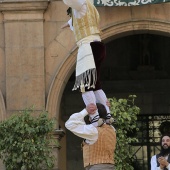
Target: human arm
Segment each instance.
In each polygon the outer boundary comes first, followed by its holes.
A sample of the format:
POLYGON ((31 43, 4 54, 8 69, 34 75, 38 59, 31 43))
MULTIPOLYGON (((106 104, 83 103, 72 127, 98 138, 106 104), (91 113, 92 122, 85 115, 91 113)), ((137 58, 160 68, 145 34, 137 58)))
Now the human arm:
POLYGON ((72 17, 70 20, 63 25, 62 24, 61 29, 63 29, 69 27, 71 27, 69 28, 73 31, 72 21, 72 17))
POLYGON ((170 170, 170 164, 167 165, 169 166, 165 167, 169 170, 170 170))
POLYGON ((84 0, 63 0, 64 3, 68 6, 78 11, 80 11, 83 5, 86 1, 84 0))
POLYGON ((70 117, 65 124, 66 128, 75 134, 75 135, 85 139, 87 139, 89 144, 92 144, 96 142, 98 138, 98 133, 97 128, 92 125, 93 124, 87 125, 85 124, 84 117, 90 113, 87 112, 92 112, 92 109, 88 107, 88 108, 82 110, 81 112, 77 113, 74 114, 70 116, 70 117))
MULTIPOLYGON (((169 170, 170 170, 170 164, 168 162, 168 164, 163 167, 165 167, 169 170)), ((163 169, 163 168, 162 167, 162 169, 163 169)))
POLYGON ((106 105, 110 108, 111 105, 109 100, 107 98, 106 105))
POLYGON ((61 29, 63 29, 67 27, 69 27, 69 25, 67 21, 66 23, 64 23, 61 27, 61 29))

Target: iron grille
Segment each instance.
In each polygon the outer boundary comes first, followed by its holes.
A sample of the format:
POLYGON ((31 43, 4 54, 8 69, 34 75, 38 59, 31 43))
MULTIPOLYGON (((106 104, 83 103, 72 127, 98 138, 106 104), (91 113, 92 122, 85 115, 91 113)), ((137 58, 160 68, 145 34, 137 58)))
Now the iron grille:
MULTIPOLYGON (((146 115, 139 115, 138 118, 137 125, 140 131, 136 132, 136 137, 138 138, 139 142, 137 143, 133 143, 134 153, 134 160, 135 158, 134 166, 134 170, 150 170, 150 161, 152 156, 159 153, 160 147, 160 139, 161 133, 159 129, 162 124, 166 122, 169 122, 170 124, 170 114, 156 114, 148 115, 144 114, 146 115)), ((168 128, 170 129, 170 125, 168 128)))

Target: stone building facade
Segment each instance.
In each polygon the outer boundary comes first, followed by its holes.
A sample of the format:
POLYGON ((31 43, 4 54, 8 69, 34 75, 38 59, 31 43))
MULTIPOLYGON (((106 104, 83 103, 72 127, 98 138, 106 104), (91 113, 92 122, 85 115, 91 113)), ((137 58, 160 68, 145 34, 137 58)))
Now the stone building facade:
MULTIPOLYGON (((25 108, 34 105, 37 111, 46 108, 48 111, 51 117, 56 117, 56 128, 59 128, 59 124, 64 130, 64 124, 65 120, 61 114, 66 110, 70 110, 70 111, 77 110, 76 104, 74 110, 71 107, 73 96, 67 97, 69 103, 67 106, 64 101, 64 94, 66 94, 66 86, 69 87, 69 81, 73 73, 75 68, 77 49, 72 32, 68 29, 61 30, 61 26, 70 18, 66 14, 67 6, 60 0, 1 0, 0 3, 0 120, 3 120, 8 117, 14 112, 25 108)), ((115 41, 116 39, 139 34, 152 34, 162 36, 169 38, 170 34, 170 3, 163 3, 161 4, 156 4, 139 6, 123 7, 97 7, 101 17, 101 27, 102 33, 101 37, 104 42, 107 43, 109 49, 109 43, 115 41)), ((67 157, 67 135, 61 139, 62 150, 56 151, 57 160, 55 167, 56 170, 68 170, 67 157)), ((170 102, 166 102, 168 107, 167 111, 170 111, 169 107, 170 102)), ((148 110, 149 106, 143 105, 148 110)), ((83 106, 81 102, 79 109, 83 106)), ((122 83, 116 85, 120 87, 122 83)), ((170 56, 170 52, 166 56, 170 56)), ((4 169, 2 165, 0 169, 4 169)))

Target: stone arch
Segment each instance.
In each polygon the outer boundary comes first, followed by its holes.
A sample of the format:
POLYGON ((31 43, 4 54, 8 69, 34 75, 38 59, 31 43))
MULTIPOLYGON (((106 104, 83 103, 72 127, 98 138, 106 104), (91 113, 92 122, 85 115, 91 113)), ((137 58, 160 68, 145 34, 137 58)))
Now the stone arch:
POLYGON ((168 21, 167 22, 165 21, 147 20, 143 20, 133 21, 129 20, 131 21, 120 22, 122 23, 110 25, 105 28, 103 28, 102 40, 107 41, 105 42, 110 41, 114 39, 122 37, 122 36, 135 34, 142 33, 148 33, 157 34, 159 35, 170 36, 169 31, 170 33, 170 25, 168 21))
MULTIPOLYGON (((46 109, 49 113, 51 118, 52 117, 56 117, 58 121, 58 119, 60 106, 61 99, 63 92, 64 89, 66 85, 68 80, 73 72, 75 68, 76 57, 77 49, 74 49, 69 55, 63 63, 60 68, 59 71, 56 72, 53 80, 51 84, 47 100, 46 109)), ((58 123, 57 125, 58 128, 58 123)), ((59 122, 55 122, 57 123, 59 122)))
POLYGON ((1 92, 1 89, 0 92, 0 121, 4 120, 5 118, 6 113, 5 104, 3 96, 1 92))
MULTIPOLYGON (((107 26, 107 27, 102 29, 102 34, 101 36, 102 40, 107 41, 105 42, 127 35, 129 35, 141 33, 149 33, 162 35, 166 36, 170 36, 169 31, 170 33, 170 25, 169 23, 165 21, 149 20, 140 20, 136 21, 128 20, 130 21, 126 21, 119 23, 107 26)), ((76 53, 77 49, 75 49, 67 58, 63 63, 60 68, 56 73, 51 85, 48 96, 47 101, 46 109, 47 109, 52 117, 57 117, 58 121, 61 98, 63 93, 63 92, 68 80, 72 73, 75 68, 76 57, 76 53)))

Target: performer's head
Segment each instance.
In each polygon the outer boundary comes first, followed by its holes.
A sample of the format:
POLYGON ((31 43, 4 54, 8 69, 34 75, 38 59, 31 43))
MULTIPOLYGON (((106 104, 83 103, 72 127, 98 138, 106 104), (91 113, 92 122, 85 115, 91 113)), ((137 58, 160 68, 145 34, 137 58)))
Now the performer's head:
POLYGON ((72 10, 70 6, 67 10, 67 16, 68 14, 71 18, 72 14, 72 10))
POLYGON ((170 135, 169 134, 166 134, 162 135, 162 136, 160 140, 161 146, 161 150, 160 154, 163 156, 165 156, 169 154, 170 152, 170 135))

